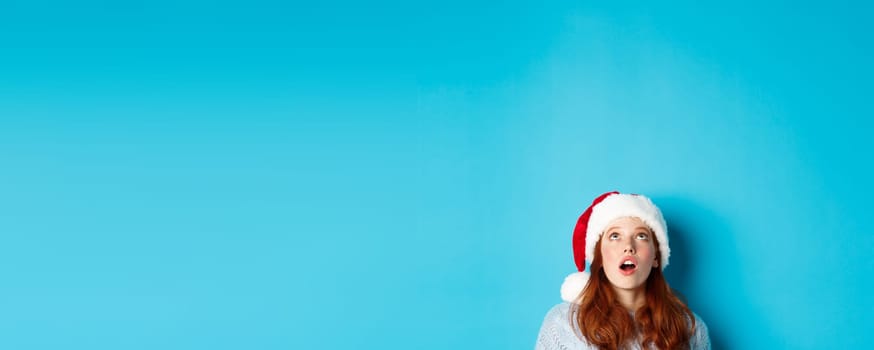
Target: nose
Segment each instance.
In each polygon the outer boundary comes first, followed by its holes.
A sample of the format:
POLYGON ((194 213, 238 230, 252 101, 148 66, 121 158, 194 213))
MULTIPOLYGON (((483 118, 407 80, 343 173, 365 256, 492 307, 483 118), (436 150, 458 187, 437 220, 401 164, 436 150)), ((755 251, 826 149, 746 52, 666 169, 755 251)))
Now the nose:
POLYGON ((623 252, 629 254, 635 254, 635 249, 633 241, 629 241, 625 248, 624 248, 623 252))

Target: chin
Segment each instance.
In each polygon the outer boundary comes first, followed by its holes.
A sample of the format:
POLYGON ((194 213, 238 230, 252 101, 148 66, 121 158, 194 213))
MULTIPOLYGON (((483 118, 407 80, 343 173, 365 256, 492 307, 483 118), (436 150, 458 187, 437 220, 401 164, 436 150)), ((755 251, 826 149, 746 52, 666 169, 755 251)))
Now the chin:
POLYGON ((614 287, 619 289, 630 290, 634 290, 639 289, 644 287, 645 283, 633 284, 628 283, 630 284, 613 284, 614 287))
POLYGON ((638 281, 639 280, 618 279, 617 281, 613 281, 608 278, 610 280, 610 284, 615 288, 626 290, 633 290, 645 287, 646 279, 638 281))

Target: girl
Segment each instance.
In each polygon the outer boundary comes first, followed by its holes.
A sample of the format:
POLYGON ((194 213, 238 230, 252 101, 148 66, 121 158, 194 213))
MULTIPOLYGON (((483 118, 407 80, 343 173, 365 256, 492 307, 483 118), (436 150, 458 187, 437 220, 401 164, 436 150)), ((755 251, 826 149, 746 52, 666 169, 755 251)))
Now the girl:
POLYGON ((580 216, 573 233, 573 250, 578 272, 567 277, 561 288, 562 299, 567 303, 558 304, 550 310, 544 320, 537 340, 536 349, 711 349, 707 327, 670 289, 662 273, 670 255, 666 224, 660 211, 646 196, 608 192, 595 199, 590 207, 580 216), (586 262, 590 264, 591 277, 584 271, 586 262))

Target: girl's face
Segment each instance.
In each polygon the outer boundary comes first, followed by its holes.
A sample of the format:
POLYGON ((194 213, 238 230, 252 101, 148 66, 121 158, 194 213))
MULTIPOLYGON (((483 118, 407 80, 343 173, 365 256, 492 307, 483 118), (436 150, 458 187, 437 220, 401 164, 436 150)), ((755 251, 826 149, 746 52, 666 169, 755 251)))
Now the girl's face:
POLYGON ((639 219, 635 217, 625 217, 613 220, 602 234, 600 241, 600 250, 603 261, 603 268, 608 279, 615 288, 631 290, 642 288, 653 268, 657 268, 658 264, 655 247, 653 241, 653 234, 649 227, 639 219))

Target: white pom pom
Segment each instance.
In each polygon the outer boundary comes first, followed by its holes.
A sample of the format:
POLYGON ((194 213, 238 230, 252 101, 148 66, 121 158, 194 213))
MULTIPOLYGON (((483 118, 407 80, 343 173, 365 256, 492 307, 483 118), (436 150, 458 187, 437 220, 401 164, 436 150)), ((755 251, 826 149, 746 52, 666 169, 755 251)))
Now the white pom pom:
POLYGON ((565 279, 561 287, 561 296, 564 301, 574 303, 578 303, 578 299, 579 295, 585 287, 589 278, 589 273, 585 271, 570 274, 565 279))

